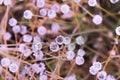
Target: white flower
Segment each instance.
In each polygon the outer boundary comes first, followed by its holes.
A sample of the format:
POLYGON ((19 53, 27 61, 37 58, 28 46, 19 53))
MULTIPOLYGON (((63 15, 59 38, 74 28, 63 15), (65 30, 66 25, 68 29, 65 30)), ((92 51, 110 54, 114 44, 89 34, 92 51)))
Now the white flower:
POLYGON ((12 36, 10 32, 6 32, 3 36, 3 39, 8 40, 10 40, 12 36))
POLYGON ((107 80, 116 80, 114 76, 112 75, 108 75, 106 79, 107 80))
POLYGON ((60 28, 59 24, 55 23, 54 22, 51 26, 51 31, 54 33, 58 33, 58 32, 60 28))
POLYGON ((41 50, 42 48, 42 43, 40 42, 34 42, 32 46, 33 51, 41 50))
POLYGON ((10 26, 15 26, 17 24, 17 20, 14 18, 10 18, 8 23, 9 23, 10 26))
POLYGON ((55 40, 57 44, 62 45, 64 42, 64 36, 60 35, 56 37, 55 40))
POLYGON ((47 77, 47 75, 45 74, 41 75, 40 74, 39 80, 48 80, 47 77))
POLYGON ((47 29, 43 26, 39 26, 41 27, 38 27, 37 31, 39 35, 43 35, 42 36, 46 34, 47 33, 47 29))
POLYGON ((37 0, 36 5, 39 9, 40 8, 44 7, 45 3, 45 1, 43 0, 37 0))
POLYGON ((24 25, 19 28, 21 28, 20 32, 22 35, 27 33, 27 26, 24 26, 24 25))
POLYGON ((38 50, 39 51, 35 51, 33 54, 33 57, 34 55, 36 60, 41 60, 42 59, 44 55, 42 51, 38 50))
POLYGON ((4 0, 3 4, 4 2, 4 5, 8 6, 6 5, 11 5, 12 4, 12 0, 4 0))
POLYGON ((33 37, 33 41, 34 43, 39 42, 41 42, 41 38, 37 35, 33 37))
POLYGON ((75 48, 75 44, 73 43, 71 43, 67 45, 67 49, 73 51, 75 48))
POLYGON ((34 14, 30 11, 32 10, 25 10, 23 14, 23 17, 26 19, 31 19, 33 15, 34 14))
POLYGON ((75 63, 78 65, 81 65, 85 63, 83 62, 85 62, 83 57, 79 56, 78 55, 75 59, 75 63))
POLYGON ((44 8, 39 10, 39 14, 42 16, 46 16, 47 14, 47 10, 44 8))
POLYGON ((75 3, 79 3, 81 0, 74 0, 75 3))
POLYGON ((21 30, 19 25, 16 25, 12 27, 12 31, 15 33, 19 33, 21 30))
POLYGON ((85 44, 85 41, 83 37, 82 36, 78 36, 76 39, 76 43, 79 45, 81 45, 85 44))
POLYGON ((13 63, 9 65, 9 69, 11 73, 12 71, 14 73, 18 71, 19 67, 19 65, 15 63, 13 63))
POLYGON ((50 47, 50 51, 55 52, 57 52, 59 49, 59 45, 57 43, 53 42, 51 42, 50 45, 49 49, 50 47))
POLYGON ((116 27, 115 31, 118 36, 120 36, 120 26, 116 27))
POLYGON ((39 72, 40 74, 40 69, 39 64, 35 63, 31 65, 31 67, 34 72, 38 74, 39 72))
POLYGON ((114 4, 120 1, 118 0, 110 0, 111 3, 114 4))
POLYGON ((98 72, 97 76, 98 80, 105 80, 107 77, 107 73, 105 71, 102 71, 98 72))
POLYGON ((101 24, 103 20, 101 16, 99 15, 94 15, 93 19, 92 20, 93 23, 97 25, 101 24))
POLYGON ((71 38, 69 37, 64 37, 64 44, 67 45, 71 43, 71 38))
POLYGON ((73 60, 74 56, 75 58, 75 53, 72 51, 67 51, 66 54, 67 59, 69 60, 73 60))
POLYGON ((98 70, 95 69, 94 66, 91 66, 89 69, 90 74, 95 75, 98 73, 98 70))
POLYGON ((6 58, 2 58, 1 61, 1 65, 4 67, 8 67, 10 64, 11 63, 9 58, 5 57, 6 58))
POLYGON ((65 80, 77 80, 76 77, 76 75, 75 74, 71 74, 71 75, 65 77, 65 80))
POLYGON ((70 9, 70 8, 67 4, 63 4, 63 6, 62 4, 60 9, 63 14, 65 14, 69 13, 70 9))
POLYGON ((60 8, 59 4, 55 4, 51 7, 52 11, 53 9, 56 13, 59 12, 60 8))
POLYGON ((94 62, 93 65, 94 68, 99 71, 100 70, 102 69, 102 64, 99 62, 94 62))
POLYGON ((48 17, 51 19, 56 17, 57 16, 55 11, 51 9, 52 10, 48 10, 48 17))
POLYGON ((88 5, 92 7, 95 7, 97 3, 97 1, 95 0, 88 0, 88 5))
POLYGON ((32 41, 32 36, 30 34, 26 34, 24 35, 23 36, 23 40, 24 42, 28 42, 28 43, 32 41))
POLYGON ((83 49, 79 49, 77 52, 77 55, 82 57, 83 56, 85 55, 85 51, 83 49))

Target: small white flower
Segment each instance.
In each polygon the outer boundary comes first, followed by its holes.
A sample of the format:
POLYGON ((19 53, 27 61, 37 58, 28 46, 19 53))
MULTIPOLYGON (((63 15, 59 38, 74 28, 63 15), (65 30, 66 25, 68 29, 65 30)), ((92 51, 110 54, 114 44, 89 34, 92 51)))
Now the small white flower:
POLYGON ((14 73, 18 71, 19 67, 19 65, 15 63, 13 63, 9 65, 9 69, 11 73, 12 71, 14 73))
POLYGON ((6 58, 2 58, 1 61, 1 65, 4 67, 8 67, 10 64, 11 63, 9 58, 5 57, 6 58))
POLYGON ((73 60, 75 56, 75 53, 72 51, 67 51, 66 54, 67 59, 69 60, 73 60))
POLYGON ((12 31, 15 33, 19 33, 21 30, 19 25, 16 25, 12 27, 12 31))
POLYGON ((47 29, 43 26, 39 26, 41 27, 38 27, 37 31, 39 35, 43 35, 42 36, 46 34, 47 33, 47 29))
POLYGON ((76 39, 76 43, 79 45, 81 45, 85 44, 85 40, 82 36, 78 36, 76 39))
POLYGON ((65 77, 65 80, 77 80, 76 77, 76 75, 75 74, 71 74, 71 75, 65 77))
POLYGON ((95 7, 97 3, 97 1, 95 0, 88 0, 88 5, 92 7, 95 7))
POLYGON ((81 65, 85 63, 83 62, 85 62, 83 57, 79 56, 78 55, 75 59, 75 63, 78 65, 81 65))
POLYGON ((64 44, 67 45, 71 43, 71 38, 69 37, 64 37, 64 44))
POLYGON ((63 6, 62 4, 60 9, 63 14, 66 14, 70 12, 70 8, 67 4, 63 4, 63 6))
POLYGON ((33 57, 34 55, 36 60, 41 60, 44 56, 43 52, 39 50, 37 52, 36 50, 33 54, 33 57))
POLYGON ((27 26, 24 26, 24 25, 19 28, 21 28, 20 33, 23 35, 27 33, 27 26))
POLYGON ((8 23, 9 23, 10 26, 15 26, 17 24, 17 20, 14 18, 10 18, 8 23))
POLYGON ((4 5, 8 6, 6 5, 11 5, 12 4, 12 0, 4 0, 3 4, 4 2, 4 5))
POLYGON ((51 31, 54 33, 58 33, 58 32, 60 28, 59 24, 55 23, 54 22, 51 26, 51 31))
POLYGON ((100 70, 102 69, 102 64, 99 62, 94 62, 93 65, 94 68, 99 71, 100 70))
POLYGON ((42 16, 46 16, 47 14, 47 10, 44 8, 39 10, 39 14, 42 16))
POLYGON ((37 35, 33 37, 33 41, 34 43, 39 42, 41 42, 41 38, 37 35))
POLYGON ((51 9, 52 10, 48 10, 48 14, 47 14, 50 19, 55 18, 57 16, 55 11, 51 9))
POLYGON ((39 9, 40 8, 44 7, 45 3, 45 0, 37 0, 36 5, 39 9))
POLYGON ((8 40, 10 40, 12 36, 10 32, 6 32, 3 36, 3 39, 8 40))
POLYGON ((116 80, 114 76, 112 75, 108 75, 106 79, 107 80, 116 80))
POLYGON ((64 36, 60 35, 56 37, 55 40, 57 44, 62 45, 64 42, 64 36))
POLYGON ((118 36, 120 36, 120 26, 116 27, 115 31, 118 36))
POLYGON ((98 70, 95 69, 94 66, 91 66, 89 69, 90 74, 95 75, 98 73, 98 70))
POLYGON ((30 34, 26 34, 24 35, 23 36, 23 40, 24 42, 28 42, 28 43, 32 41, 32 36, 30 34))
POLYGON ((59 49, 59 45, 57 43, 53 42, 51 42, 50 45, 49 49, 50 47, 50 51, 55 52, 57 52, 59 49))
POLYGON ((38 74, 39 72, 40 74, 40 69, 39 64, 35 63, 31 65, 31 67, 34 72, 38 74))
POLYGON ((118 0, 110 0, 111 3, 114 4, 120 1, 118 0))
POLYGON ((67 45, 67 49, 73 51, 75 48, 75 44, 73 43, 71 43, 67 45))
POLYGON ((97 76, 98 80, 105 80, 107 77, 107 73, 105 71, 102 71, 98 72, 97 76))
POLYGON ((52 11, 53 9, 56 13, 59 12, 60 8, 59 4, 55 4, 51 7, 52 11))
POLYGON ((83 49, 79 49, 77 52, 77 55, 82 57, 83 56, 85 55, 85 51, 83 49))
POLYGON ((23 14, 23 17, 26 19, 31 19, 33 15, 34 14, 30 11, 32 10, 25 10, 23 14))
POLYGON ((42 48, 42 43, 40 42, 34 42, 32 46, 33 51, 41 50, 42 48))
POLYGON ((92 20, 93 23, 97 25, 101 24, 103 20, 103 18, 99 15, 94 15, 93 19, 92 20))
POLYGON ((41 75, 40 74, 39 80, 48 80, 47 77, 47 75, 45 74, 41 75))

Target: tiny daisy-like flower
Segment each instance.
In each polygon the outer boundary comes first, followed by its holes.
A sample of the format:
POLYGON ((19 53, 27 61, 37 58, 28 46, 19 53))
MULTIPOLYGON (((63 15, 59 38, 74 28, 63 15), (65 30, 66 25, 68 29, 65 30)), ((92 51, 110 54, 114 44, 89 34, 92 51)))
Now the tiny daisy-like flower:
POLYGON ((41 27, 38 27, 37 31, 39 35, 43 35, 42 36, 46 34, 47 33, 47 29, 43 26, 39 26, 41 27))
POLYGON ((57 4, 55 4, 51 7, 52 11, 53 9, 56 13, 59 12, 60 8, 61 7, 57 4))
POLYGON ((75 3, 79 3, 81 0, 74 0, 75 3))
POLYGON ((83 56, 85 55, 85 51, 83 49, 79 49, 77 52, 77 55, 82 57, 83 56))
POLYGON ((99 15, 94 15, 93 19, 92 20, 93 23, 97 25, 101 24, 103 20, 103 18, 99 15))
POLYGON ((1 61, 1 65, 4 67, 8 67, 9 66, 11 62, 9 58, 5 57, 6 58, 2 58, 1 61))
POLYGON ((98 80, 105 80, 107 77, 107 73, 105 71, 102 71, 98 72, 97 76, 98 80))
POLYGON ((69 60, 73 60, 74 56, 75 58, 75 53, 72 51, 67 51, 66 54, 67 59, 69 60))
POLYGON ((71 38, 69 37, 64 37, 64 44, 67 45, 71 43, 71 38))
POLYGON ((97 1, 95 0, 88 0, 88 5, 92 7, 95 7, 97 3, 97 1))
POLYGON ((93 65, 94 68, 99 71, 100 70, 102 69, 102 64, 99 62, 94 62, 93 65))
POLYGON ((42 16, 46 16, 47 14, 47 10, 44 8, 43 8, 39 10, 39 14, 42 16))
POLYGON ((63 6, 62 4, 60 9, 63 14, 66 14, 70 12, 70 8, 67 4, 63 4, 63 6))
POLYGON ((17 72, 19 68, 19 65, 17 63, 13 63, 9 65, 9 71, 13 73, 17 72))
POLYGON ((27 26, 22 25, 21 28, 20 33, 23 35, 27 33, 27 26))
POLYGON ((57 44, 62 45, 64 41, 64 36, 60 35, 56 37, 55 40, 57 44))
POLYGON ((116 27, 115 31, 118 36, 120 36, 120 26, 116 27))
POLYGON ((19 25, 16 25, 12 27, 12 31, 15 33, 19 33, 21 30, 19 25))
POLYGON ((24 35, 23 36, 23 40, 24 42, 28 42, 28 43, 32 41, 32 36, 30 34, 26 34, 24 35))
POLYGON ((40 69, 39 64, 35 63, 31 65, 31 67, 34 72, 38 74, 39 72, 40 74, 40 69))
POLYGON ((41 50, 42 48, 42 43, 40 42, 34 42, 32 45, 33 52, 34 51, 41 50))
POLYGON ((17 20, 14 18, 10 18, 8 22, 9 25, 11 26, 15 26, 17 24, 17 20))
POLYGON ((79 56, 78 55, 75 59, 75 63, 78 65, 81 65, 85 63, 83 62, 85 62, 83 57, 79 56))
POLYGON ((75 44, 73 43, 71 43, 67 45, 67 49, 71 51, 73 51, 75 48, 75 44))
POLYGON ((36 5, 39 9, 40 8, 44 7, 45 3, 45 0, 37 0, 36 5))
POLYGON ((71 74, 71 75, 65 77, 65 80, 77 80, 76 77, 76 75, 75 74, 71 74))
POLYGON ((37 35, 33 37, 33 41, 34 43, 39 42, 41 42, 41 38, 37 35))
POLYGON ((3 39, 8 40, 10 40, 12 36, 10 32, 6 32, 3 36, 3 39))
POLYGON ((23 14, 23 17, 26 19, 31 19, 33 15, 34 14, 30 11, 32 10, 25 10, 23 14))
POLYGON ((37 52, 36 50, 33 54, 33 57, 34 55, 36 60, 41 60, 44 56, 43 52, 39 50, 37 52))
POLYGON ((108 75, 106 79, 107 80, 116 80, 114 76, 112 75, 108 75))
POLYGON ((51 42, 50 45, 49 49, 50 47, 50 51, 55 52, 57 52, 59 49, 59 45, 57 43, 53 42, 51 42))
POLYGON ((60 28, 59 24, 57 23, 53 23, 51 26, 51 31, 54 33, 58 33, 58 32, 60 28))
POLYGON ((85 44, 85 40, 82 36, 78 36, 76 39, 76 43, 79 45, 81 45, 85 44))
POLYGON ((50 19, 55 18, 57 16, 55 11, 51 9, 52 10, 48 10, 48 14, 47 14, 50 19))
POLYGON ((39 80, 48 80, 47 77, 47 75, 45 74, 41 75, 40 74, 39 80))
POLYGON ((28 47, 27 49, 22 52, 23 56, 26 57, 30 56, 32 52, 31 51, 28 47))
POLYGON ((111 3, 114 4, 120 1, 118 0, 110 0, 111 3))
POLYGON ((94 66, 91 66, 89 69, 90 74, 92 75, 96 75, 98 72, 99 71, 95 69, 94 66))
POLYGON ((11 5, 12 4, 12 0, 4 0, 3 4, 4 2, 4 5, 8 6, 6 5, 11 5))

